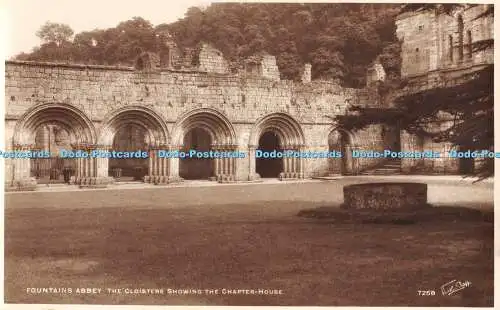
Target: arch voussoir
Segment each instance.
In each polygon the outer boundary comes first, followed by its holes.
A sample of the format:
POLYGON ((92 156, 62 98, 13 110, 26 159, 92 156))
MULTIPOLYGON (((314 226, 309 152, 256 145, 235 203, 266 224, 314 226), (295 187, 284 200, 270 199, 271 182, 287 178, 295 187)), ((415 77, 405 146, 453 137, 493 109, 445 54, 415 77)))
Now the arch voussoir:
MULTIPOLYGON (((202 129, 210 135, 212 149, 221 152, 234 152, 237 148, 235 131, 233 126, 226 116, 222 113, 212 108, 200 108, 188 112, 181 116, 175 125, 172 134, 172 144, 179 149, 184 148, 184 138, 187 133, 197 128, 202 129)), ((235 158, 216 158, 213 159, 215 179, 219 182, 233 182, 237 179, 235 177, 236 171, 236 163, 235 158)), ((178 167, 178 159, 177 164, 178 167)))
MULTIPOLYGON (((140 129, 144 134, 144 140, 146 149, 140 151, 149 152, 147 160, 147 173, 142 174, 139 170, 140 176, 144 175, 143 180, 148 183, 159 184, 168 183, 173 180, 169 179, 170 161, 166 158, 157 156, 158 150, 167 148, 170 141, 170 136, 165 122, 159 114, 153 110, 142 106, 128 106, 116 110, 106 117, 99 134, 98 145, 103 148, 111 148, 118 132, 124 128, 135 127, 140 129)), ((100 174, 108 174, 109 161, 104 158, 100 174)))
MULTIPOLYGON (((250 170, 249 180, 261 177, 256 172, 256 168, 255 164, 256 160, 254 151, 258 147, 260 137, 267 132, 273 132, 279 137, 280 143, 280 148, 284 151, 302 151, 305 145, 305 139, 303 131, 299 123, 293 117, 286 113, 273 113, 263 117, 257 121, 252 129, 249 140, 250 170)), ((302 158, 298 157, 283 157, 283 170, 280 174, 279 179, 291 179, 304 178, 304 163, 302 158)))
MULTIPOLYGON (((84 112, 74 106, 69 104, 53 103, 45 103, 33 107, 21 116, 14 129, 14 133, 11 148, 14 150, 32 150, 35 148, 41 148, 45 151, 50 151, 44 149, 45 145, 36 145, 37 132, 49 128, 57 129, 60 132, 67 134, 67 142, 73 147, 86 148, 95 144, 96 140, 96 133, 93 124, 84 112)), ((41 160, 39 159, 26 160, 25 158, 14 158, 12 164, 12 179, 7 182, 10 186, 23 187, 34 187, 37 182, 35 178, 31 176, 31 168, 32 160, 41 160)), ((95 168, 92 161, 81 158, 76 159, 77 174, 85 170, 89 177, 95 176, 95 168)), ((49 157, 50 164, 52 165, 52 161, 49 157)), ((51 157, 54 156, 59 157, 51 153, 51 157)))

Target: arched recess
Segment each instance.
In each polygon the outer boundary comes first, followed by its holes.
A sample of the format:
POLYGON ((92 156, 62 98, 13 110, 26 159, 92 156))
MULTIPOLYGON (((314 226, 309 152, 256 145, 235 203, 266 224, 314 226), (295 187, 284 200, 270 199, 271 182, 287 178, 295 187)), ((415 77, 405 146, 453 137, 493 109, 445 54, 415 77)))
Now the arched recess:
POLYGON ((154 147, 164 146, 168 144, 169 140, 169 134, 165 122, 160 115, 151 109, 140 106, 127 106, 114 111, 104 119, 99 135, 98 144, 103 145, 111 146, 113 142, 114 136, 119 129, 122 128, 128 124, 134 124, 142 128, 146 131, 148 145, 154 147))
POLYGON ((191 130, 196 128, 200 128, 206 131, 210 136, 211 144, 219 146, 226 145, 234 145, 236 142, 236 136, 235 131, 231 123, 224 114, 214 109, 208 108, 201 108, 192 110, 182 115, 176 123, 172 132, 172 144, 182 146, 183 144, 185 135, 191 130))
POLYGON ((39 181, 58 182, 69 182, 69 177, 78 172, 77 159, 64 159, 59 156, 62 150, 80 149, 90 147, 95 144, 96 138, 94 126, 85 113, 72 105, 55 103, 36 105, 27 111, 16 124, 12 141, 14 150, 38 150, 50 152, 50 158, 14 159, 13 174, 13 180, 19 180, 35 178, 39 181))
MULTIPOLYGON (((174 127, 172 134, 172 144, 176 146, 178 150, 187 153, 192 150, 200 153, 209 151, 218 152, 234 152, 237 148, 235 131, 233 126, 224 114, 212 108, 198 108, 190 111, 181 116, 174 127)), ((235 180, 236 166, 236 162, 234 158, 220 158, 213 156, 206 158, 201 158, 197 156, 181 158, 178 167, 178 171, 181 178, 192 179, 209 179, 216 180, 220 182, 231 182, 235 180)))
POLYGON ((169 138, 169 133, 165 122, 160 115, 153 110, 142 106, 127 106, 114 111, 103 120, 103 125, 99 133, 98 144, 101 148, 118 152, 133 152, 140 151, 149 153, 148 158, 113 158, 103 162, 102 173, 120 179, 127 177, 148 182, 159 183, 166 183, 169 169, 167 159, 158 157, 157 150, 168 148, 169 138))
POLYGON ((291 116, 285 113, 274 113, 266 116, 257 121, 252 130, 250 137, 249 145, 253 146, 257 146, 261 135, 268 131, 276 133, 279 137, 283 147, 294 146, 303 146, 305 142, 303 131, 299 123, 291 116))
POLYGON ((13 139, 13 145, 31 145, 35 143, 36 131, 40 126, 47 124, 56 124, 62 127, 68 132, 71 143, 74 144, 86 143, 91 144, 96 142, 96 136, 94 126, 88 117, 81 111, 72 105, 51 103, 52 104, 44 104, 36 106, 26 112, 16 124, 13 139))
POLYGON ((335 151, 339 151, 341 154, 341 158, 333 158, 335 157, 328 158, 328 174, 333 175, 344 175, 355 174, 356 168, 355 158, 352 157, 352 151, 358 148, 356 137, 353 132, 343 129, 334 127, 336 128, 331 128, 327 135, 328 139, 328 148, 329 152, 335 151))
POLYGON ((260 177, 262 173, 266 176, 274 176, 276 173, 280 179, 303 178, 304 176, 303 160, 297 157, 269 158, 263 158, 264 152, 270 152, 269 148, 274 145, 278 153, 285 151, 301 151, 305 143, 305 139, 303 131, 299 123, 292 117, 285 113, 274 113, 265 116, 256 122, 251 132, 249 141, 250 157, 250 179, 254 179, 260 177), (266 172, 262 169, 270 169, 266 172), (277 174, 275 170, 281 170, 277 174))

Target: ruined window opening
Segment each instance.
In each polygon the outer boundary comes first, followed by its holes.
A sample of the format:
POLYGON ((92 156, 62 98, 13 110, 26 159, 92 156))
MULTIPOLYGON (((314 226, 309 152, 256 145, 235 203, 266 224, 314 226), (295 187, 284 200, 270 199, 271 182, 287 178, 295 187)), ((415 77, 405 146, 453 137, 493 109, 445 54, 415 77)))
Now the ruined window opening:
POLYGON ((419 48, 416 48, 415 51, 418 52, 419 52, 419 48))
POLYGON ((448 36, 449 54, 449 60, 452 61, 453 61, 453 40, 452 35, 450 35, 448 36))
POLYGON ((467 54, 468 58, 472 58, 472 37, 471 32, 469 29, 467 32, 467 54))
POLYGON ((459 60, 462 60, 463 59, 464 41, 463 35, 464 29, 464 24, 463 19, 461 15, 459 15, 458 18, 458 42, 458 56, 459 60))
POLYGON ((418 29, 420 30, 418 31, 422 31, 423 29, 423 25, 419 25, 418 29))

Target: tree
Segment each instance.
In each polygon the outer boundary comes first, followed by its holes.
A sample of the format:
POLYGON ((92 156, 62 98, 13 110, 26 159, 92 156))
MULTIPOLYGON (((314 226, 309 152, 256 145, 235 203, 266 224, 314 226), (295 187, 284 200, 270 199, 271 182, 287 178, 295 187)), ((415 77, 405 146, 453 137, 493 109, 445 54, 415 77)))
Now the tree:
POLYGON ((95 64, 120 64, 131 65, 141 50, 165 54, 165 41, 174 41, 181 51, 196 49, 202 43, 210 43, 220 50, 231 63, 232 68, 241 68, 244 60, 250 56, 264 52, 275 55, 282 79, 298 80, 302 75, 304 63, 311 63, 313 67, 312 76, 316 79, 338 79, 349 87, 364 87, 366 68, 384 48, 389 59, 394 49, 385 49, 388 46, 397 42, 393 31, 395 11, 400 5, 388 4, 352 4, 330 3, 323 4, 275 3, 214 3, 205 8, 193 7, 186 11, 184 18, 172 23, 159 25, 155 27, 145 19, 138 17, 122 22, 116 27, 86 31, 76 34, 72 43, 70 39, 73 33, 67 26, 61 24, 47 23, 38 33, 43 42, 36 52, 20 56, 24 59, 50 61, 72 61, 95 64), (64 52, 54 50, 53 46, 58 47, 64 45, 64 52), (50 43, 54 45, 43 46, 50 43))
MULTIPOLYGON (((398 96, 391 108, 352 107, 348 115, 335 117, 334 120, 340 128, 358 130, 373 124, 397 125, 410 133, 430 138, 436 142, 447 142, 457 147, 468 149, 472 151, 481 150, 494 151, 494 134, 493 64, 489 64, 477 71, 464 73, 460 78, 463 82, 456 83, 452 86, 439 85, 428 90, 423 90, 406 95, 398 96), (447 126, 434 129, 440 125, 447 122, 447 126)), ((479 180, 493 176, 494 172, 493 158, 485 158, 479 162, 479 166, 474 171, 472 175, 478 178, 479 180)), ((434 9, 438 9, 445 13, 449 13, 459 5, 413 4, 403 7, 403 11, 414 11, 434 9)), ((473 43, 473 52, 482 51, 493 47, 493 38, 473 43)), ((412 81, 400 81, 396 83, 392 82, 393 87, 388 89, 394 93, 404 92, 406 84, 412 81)), ((485 11, 475 18, 480 18, 493 15, 492 5, 485 11)))
POLYGON ((58 47, 65 42, 70 42, 71 38, 74 33, 72 29, 68 25, 60 23, 53 23, 48 21, 37 31, 36 35, 45 43, 55 43, 58 47))

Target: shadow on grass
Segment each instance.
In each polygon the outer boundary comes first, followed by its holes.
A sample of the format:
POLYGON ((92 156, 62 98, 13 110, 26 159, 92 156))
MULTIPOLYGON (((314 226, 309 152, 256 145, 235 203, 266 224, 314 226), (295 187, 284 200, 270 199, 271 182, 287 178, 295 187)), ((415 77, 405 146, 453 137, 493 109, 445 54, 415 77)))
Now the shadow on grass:
POLYGON ((427 205, 417 210, 380 210, 368 209, 364 210, 343 208, 343 205, 334 205, 330 206, 324 206, 312 209, 305 209, 300 211, 297 215, 301 217, 323 220, 329 220, 327 222, 342 223, 379 224, 407 225, 428 222, 486 222, 493 223, 494 219, 493 211, 488 211, 458 206, 439 206, 427 205))

